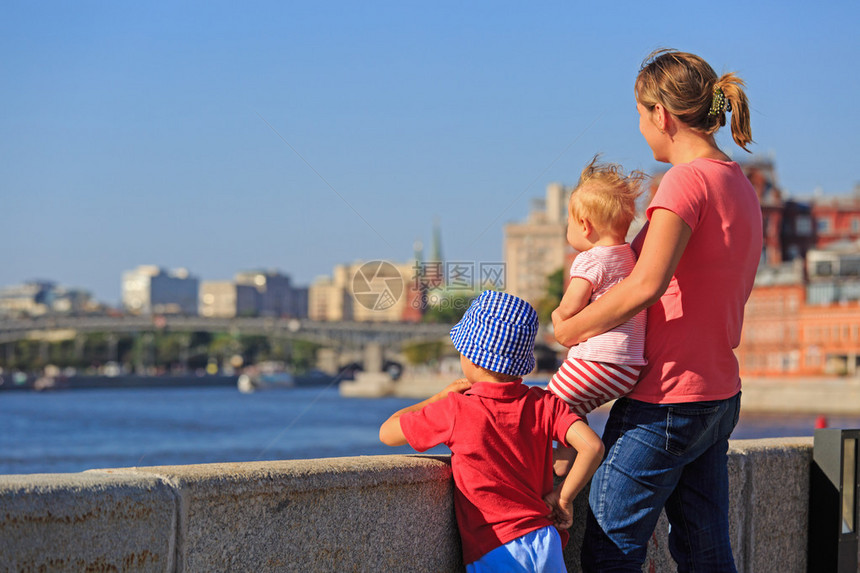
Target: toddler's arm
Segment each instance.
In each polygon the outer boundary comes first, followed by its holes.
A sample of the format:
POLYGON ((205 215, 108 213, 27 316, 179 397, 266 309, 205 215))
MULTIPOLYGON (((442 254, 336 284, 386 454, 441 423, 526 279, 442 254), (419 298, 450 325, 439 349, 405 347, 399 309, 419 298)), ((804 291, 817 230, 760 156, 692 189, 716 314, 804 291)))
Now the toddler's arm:
POLYGON ((558 331, 564 322, 574 316, 587 306, 590 300, 592 293, 592 284, 583 278, 577 277, 573 277, 570 281, 561 301, 557 309, 553 310, 552 317, 554 331, 558 331))
POLYGON ((551 518, 556 526, 562 529, 568 529, 573 524, 573 500, 589 481, 602 461, 604 450, 603 443, 594 431, 582 420, 578 420, 571 425, 565 436, 569 445, 576 450, 576 456, 569 472, 561 485, 544 499, 551 508, 551 518))
POLYGON ((379 433, 380 440, 387 445, 392 446, 406 445, 407 441, 404 435, 401 427, 399 418, 405 413, 410 412, 419 411, 429 404, 445 398, 449 393, 454 392, 460 393, 464 392, 470 388, 472 384, 467 379, 463 378, 453 382, 440 392, 433 396, 421 402, 402 409, 396 412, 381 425, 379 433))

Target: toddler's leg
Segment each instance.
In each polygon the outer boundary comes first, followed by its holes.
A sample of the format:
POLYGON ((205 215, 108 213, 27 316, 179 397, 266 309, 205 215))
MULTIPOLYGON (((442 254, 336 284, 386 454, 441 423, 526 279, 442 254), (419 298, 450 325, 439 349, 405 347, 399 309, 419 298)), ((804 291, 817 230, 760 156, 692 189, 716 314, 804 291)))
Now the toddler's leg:
POLYGON ((549 383, 547 388, 570 405, 572 411, 584 417, 589 412, 599 406, 630 392, 637 381, 641 367, 637 366, 620 365, 576 359, 566 359, 549 383))

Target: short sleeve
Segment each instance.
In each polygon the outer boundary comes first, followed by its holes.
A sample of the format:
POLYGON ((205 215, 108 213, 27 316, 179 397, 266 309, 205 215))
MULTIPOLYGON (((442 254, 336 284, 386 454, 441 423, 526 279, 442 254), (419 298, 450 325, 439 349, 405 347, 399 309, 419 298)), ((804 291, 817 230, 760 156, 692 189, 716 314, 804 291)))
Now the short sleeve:
POLYGON ((605 270, 603 264, 589 251, 585 251, 578 254, 571 265, 570 274, 570 278, 581 278, 588 281, 592 286, 592 290, 596 290, 602 285, 605 278, 605 270))
POLYGON ((403 414, 400 418, 401 429, 409 445, 417 451, 422 452, 440 444, 447 445, 452 433, 456 409, 456 403, 449 394, 449 397, 427 405, 422 410, 403 414))
POLYGON ((695 230, 702 216, 706 200, 706 187, 703 179, 695 167, 688 164, 682 164, 673 167, 664 175, 654 196, 646 211, 649 221, 653 211, 659 208, 666 209, 678 215, 691 229, 695 230))
POLYGON ((585 419, 572 411, 569 405, 560 398, 551 392, 544 390, 543 399, 548 402, 548 407, 544 410, 548 412, 552 419, 552 439, 556 440, 565 447, 570 447, 566 439, 566 435, 571 425, 580 420, 585 421, 585 419))

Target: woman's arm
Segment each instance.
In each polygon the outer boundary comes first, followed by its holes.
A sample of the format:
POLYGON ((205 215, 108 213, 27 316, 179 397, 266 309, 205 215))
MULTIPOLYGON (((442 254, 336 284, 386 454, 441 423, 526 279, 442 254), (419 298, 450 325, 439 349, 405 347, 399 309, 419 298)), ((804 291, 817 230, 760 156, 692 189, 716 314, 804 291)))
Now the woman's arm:
POLYGON ((555 337, 563 345, 568 347, 605 332, 627 321, 641 311, 660 299, 668 286, 692 233, 692 229, 677 215, 669 210, 658 208, 653 211, 639 258, 630 275, 576 315, 560 323, 555 329, 555 337))

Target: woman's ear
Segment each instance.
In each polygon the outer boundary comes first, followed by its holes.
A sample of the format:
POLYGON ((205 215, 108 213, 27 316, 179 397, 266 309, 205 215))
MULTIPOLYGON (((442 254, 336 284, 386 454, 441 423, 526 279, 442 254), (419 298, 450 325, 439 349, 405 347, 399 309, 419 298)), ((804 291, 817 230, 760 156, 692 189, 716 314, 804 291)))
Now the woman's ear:
POLYGON ((651 111, 651 118, 655 125, 661 133, 665 133, 668 129, 669 115, 666 109, 661 104, 657 103, 651 111))

